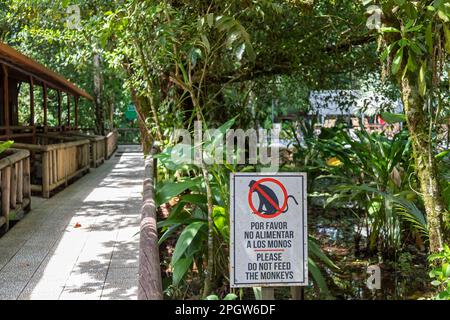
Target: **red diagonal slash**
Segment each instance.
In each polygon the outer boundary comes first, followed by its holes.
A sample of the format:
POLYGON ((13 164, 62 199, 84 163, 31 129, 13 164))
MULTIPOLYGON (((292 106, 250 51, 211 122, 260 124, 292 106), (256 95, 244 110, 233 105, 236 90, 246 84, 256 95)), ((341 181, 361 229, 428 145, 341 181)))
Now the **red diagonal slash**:
POLYGON ((265 219, 270 218, 274 218, 281 214, 287 206, 287 201, 288 195, 286 189, 283 184, 279 181, 270 177, 266 177, 268 178, 263 178, 255 182, 255 183, 249 190, 248 199, 248 203, 253 212, 260 217, 265 219), (261 213, 257 211, 253 204, 252 194, 256 189, 264 198, 268 200, 271 204, 277 211, 276 213, 269 215, 261 213), (263 191, 259 186, 262 182, 270 182, 275 184, 280 187, 283 194, 284 200, 282 207, 280 208, 278 204, 263 191))
POLYGON ((263 195, 265 199, 266 198, 277 211, 282 211, 281 209, 276 202, 263 191, 259 186, 259 185, 260 184, 256 185, 255 189, 256 189, 263 195))

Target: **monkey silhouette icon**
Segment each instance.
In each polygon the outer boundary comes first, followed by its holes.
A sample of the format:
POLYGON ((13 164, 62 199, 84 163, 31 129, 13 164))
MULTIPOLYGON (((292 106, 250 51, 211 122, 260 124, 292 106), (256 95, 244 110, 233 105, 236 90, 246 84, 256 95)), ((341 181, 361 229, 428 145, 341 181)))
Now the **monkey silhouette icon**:
MULTIPOLYGON (((271 188, 267 186, 259 183, 255 189, 254 187, 252 192, 257 194, 259 203, 257 211, 262 214, 267 215, 273 215, 280 211, 280 202, 275 192, 271 188), (266 198, 268 197, 273 201, 268 201, 270 200, 266 198)), ((251 189, 255 185, 256 181, 251 179, 249 186, 251 189)), ((298 203, 294 196, 290 195, 286 199, 292 198, 297 206, 298 203)), ((282 213, 287 212, 290 204, 286 203, 286 209, 282 213)))

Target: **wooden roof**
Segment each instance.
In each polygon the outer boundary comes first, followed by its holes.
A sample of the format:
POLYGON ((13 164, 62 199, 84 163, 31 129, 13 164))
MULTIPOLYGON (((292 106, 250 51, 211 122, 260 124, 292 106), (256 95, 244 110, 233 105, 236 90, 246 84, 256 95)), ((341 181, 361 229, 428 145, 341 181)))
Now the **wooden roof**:
POLYGON ((35 83, 46 83, 48 87, 67 92, 75 96, 81 96, 89 100, 93 100, 92 96, 69 81, 62 76, 30 58, 26 56, 9 46, 1 42, 0 43, 0 62, 5 64, 14 70, 14 76, 18 78, 22 81, 29 82, 29 75, 34 78, 35 83))

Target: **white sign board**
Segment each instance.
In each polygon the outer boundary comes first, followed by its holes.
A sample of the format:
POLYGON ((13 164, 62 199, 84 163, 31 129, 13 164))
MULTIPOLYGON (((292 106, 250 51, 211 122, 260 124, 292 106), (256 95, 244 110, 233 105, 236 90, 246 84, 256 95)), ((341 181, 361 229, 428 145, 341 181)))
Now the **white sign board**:
POLYGON ((230 249, 231 272, 230 281, 231 287, 272 286, 306 286, 308 282, 307 257, 307 208, 306 173, 280 173, 276 174, 254 173, 231 174, 230 185, 231 192, 230 221, 231 229, 230 238, 231 244, 230 249))

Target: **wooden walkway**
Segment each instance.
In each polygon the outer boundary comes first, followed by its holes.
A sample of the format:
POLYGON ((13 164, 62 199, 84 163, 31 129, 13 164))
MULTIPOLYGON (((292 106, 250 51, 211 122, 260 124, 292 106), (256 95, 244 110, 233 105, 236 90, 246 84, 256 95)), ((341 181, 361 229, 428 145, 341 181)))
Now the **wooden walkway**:
POLYGON ((139 239, 139 223, 142 200, 143 158, 139 146, 120 146, 115 155, 103 165, 99 167, 50 199, 32 197, 32 211, 0 239, 0 299, 137 299, 139 239))

